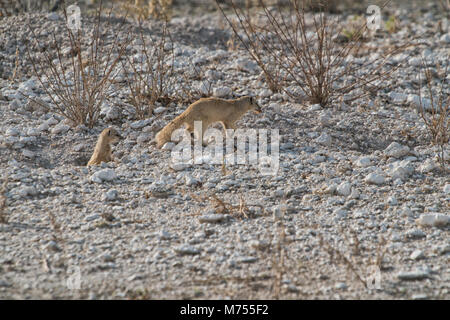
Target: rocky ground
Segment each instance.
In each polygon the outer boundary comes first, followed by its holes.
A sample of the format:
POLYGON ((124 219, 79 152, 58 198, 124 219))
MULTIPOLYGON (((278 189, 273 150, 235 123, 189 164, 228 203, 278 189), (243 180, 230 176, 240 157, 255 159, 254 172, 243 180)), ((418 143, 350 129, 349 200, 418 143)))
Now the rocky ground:
MULTIPOLYGON (((259 115, 249 113, 238 123, 241 128, 280 129, 279 169, 276 175, 264 176, 257 167, 246 165, 172 165, 169 146, 157 150, 152 139, 156 132, 188 106, 182 102, 159 103, 152 118, 137 120, 126 106, 126 87, 119 88, 112 101, 105 103, 99 124, 92 129, 83 126, 73 127, 60 115, 43 110, 19 92, 46 100, 25 54, 30 23, 44 44, 50 41, 52 30, 61 30, 64 21, 58 13, 25 14, 0 20, 0 153, 0 178, 8 181, 3 192, 7 202, 2 214, 7 222, 0 224, 0 299, 47 299, 58 298, 107 299, 149 298, 234 299, 450 299, 450 212, 449 150, 446 144, 444 165, 438 163, 438 149, 430 143, 430 137, 417 110, 418 75, 422 70, 420 56, 430 62, 436 84, 450 53, 450 24, 435 5, 422 8, 392 8, 391 12, 399 17, 399 28, 392 34, 385 32, 367 43, 380 54, 390 45, 411 41, 418 44, 391 58, 393 63, 406 62, 392 77, 389 87, 372 97, 347 103, 334 100, 329 108, 293 100, 284 94, 274 94, 267 88, 261 71, 242 48, 230 45, 231 32, 219 13, 212 13, 192 18, 174 18, 170 24, 174 45, 175 65, 179 76, 171 91, 177 93, 184 86, 204 90, 205 81, 211 85, 213 95, 229 98, 246 94, 256 95, 264 111, 259 115), (106 126, 115 126, 124 138, 114 148, 115 161, 101 166, 85 167, 99 134, 106 126), (19 69, 11 80, 19 48, 19 69), (191 69, 194 64, 200 72, 203 82, 191 69)), ((149 33, 160 34, 161 26, 156 23, 147 25, 149 33)), ((92 27, 92 19, 85 18, 83 27, 92 27)))

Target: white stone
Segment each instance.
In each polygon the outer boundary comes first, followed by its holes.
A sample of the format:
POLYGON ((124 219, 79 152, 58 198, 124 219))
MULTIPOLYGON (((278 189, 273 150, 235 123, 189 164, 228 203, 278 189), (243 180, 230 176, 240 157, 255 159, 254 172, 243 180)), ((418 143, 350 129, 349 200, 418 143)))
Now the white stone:
POLYGON ((22 187, 17 190, 17 194, 23 197, 30 196, 34 196, 38 194, 38 192, 36 188, 32 186, 24 186, 26 187, 22 187))
POLYGON ((157 107, 159 108, 155 108, 153 111, 153 113, 158 114, 159 114, 165 111, 167 109, 164 107, 157 107))
POLYGON ((213 95, 217 97, 222 97, 220 98, 226 97, 230 95, 232 91, 231 88, 224 86, 225 87, 214 88, 213 91, 213 95))
POLYGON ((171 142, 166 142, 168 143, 165 143, 161 149, 162 150, 166 150, 170 151, 171 150, 175 147, 175 143, 171 142))
POLYGON ((67 132, 70 128, 71 127, 63 123, 60 123, 51 130, 51 133, 54 134, 63 134, 67 132))
POLYGON ((409 96, 403 93, 396 92, 392 92, 388 94, 390 98, 395 104, 400 104, 405 103, 408 97, 409 96))
POLYGON ((110 189, 112 190, 108 190, 105 194, 105 200, 109 201, 113 201, 117 199, 118 197, 118 191, 114 189, 110 189))
POLYGON ((443 189, 443 192, 447 194, 450 194, 450 184, 446 184, 443 189))
POLYGON ((186 186, 194 186, 200 183, 199 182, 199 181, 192 177, 192 176, 188 174, 185 176, 185 180, 186 186))
POLYGON ((320 144, 322 145, 329 146, 332 144, 332 140, 331 136, 326 133, 322 133, 315 141, 320 144))
POLYGON ((414 168, 409 160, 404 160, 402 161, 397 161, 393 163, 392 162, 389 166, 388 174, 395 180, 396 179, 400 179, 404 181, 414 172, 414 168))
POLYGON ((259 92, 259 96, 262 98, 266 98, 271 96, 272 95, 272 91, 268 89, 264 89, 259 92))
POLYGON ((440 37, 440 41, 445 43, 450 44, 450 33, 447 33, 445 34, 440 37))
POLYGON ((222 214, 207 214, 198 217, 198 221, 201 223, 218 223, 224 220, 226 216, 222 214))
POLYGON ((179 246, 174 248, 174 251, 179 254, 182 255, 195 255, 200 254, 200 250, 192 246, 188 245, 181 245, 179 246))
POLYGON ((398 203, 397 199, 393 196, 391 196, 387 199, 387 203, 390 205, 393 205, 394 206, 398 204, 398 203))
POLYGON ((366 176, 365 181, 366 182, 370 184, 373 184, 380 185, 385 183, 385 178, 383 175, 375 173, 371 173, 366 176))
POLYGON ((416 249, 418 250, 414 250, 410 256, 410 257, 412 260, 416 260, 423 259, 425 257, 423 251, 416 249))
POLYGON ((404 272, 399 272, 397 275, 398 279, 401 280, 408 281, 417 280, 421 280, 427 278, 428 278, 429 274, 430 273, 424 270, 417 270, 415 271, 404 272))
POLYGON ((35 153, 29 150, 25 149, 23 151, 22 149, 22 154, 26 157, 31 159, 35 157, 35 153))
POLYGON ((18 136, 20 135, 20 131, 16 128, 8 128, 6 131, 6 135, 9 136, 18 136))
POLYGON ((145 119, 143 120, 138 120, 131 123, 130 126, 131 128, 137 130, 135 129, 140 129, 148 125, 151 121, 151 119, 145 119))
POLYGON ((49 125, 47 126, 51 126, 59 123, 60 122, 53 117, 51 117, 45 122, 49 125))
POLYGON ((109 168, 105 168, 96 172, 92 175, 90 179, 92 182, 101 183, 105 182, 106 181, 112 181, 117 178, 117 176, 114 170, 109 168))
POLYGON ((417 220, 416 218, 416 223, 422 226, 444 227, 449 224, 450 224, 450 216, 448 215, 443 214, 439 213, 432 213, 430 214, 422 214, 417 220))
POLYGON ((347 197, 348 196, 351 194, 351 184, 348 182, 343 182, 339 185, 338 185, 336 190, 339 195, 347 197))
POLYGON ((410 150, 408 146, 404 146, 396 142, 392 142, 384 151, 384 153, 385 155, 390 157, 399 158, 404 156, 408 154, 410 150))
POLYGON ((419 171, 422 173, 427 173, 432 171, 435 170, 438 166, 433 159, 428 158, 428 159, 425 160, 424 163, 419 166, 419 171))
POLYGON ((372 165, 372 159, 366 156, 362 156, 356 161, 356 165, 359 167, 368 167, 372 165))
POLYGON ((316 111, 321 110, 322 106, 321 108, 320 104, 314 104, 310 106, 308 110, 308 111, 313 112, 311 111, 316 111))
POLYGON ((331 125, 332 121, 331 122, 331 117, 329 113, 330 112, 322 112, 319 117, 319 122, 320 122, 322 126, 327 126, 331 125))
POLYGON ((27 135, 30 136, 37 136, 41 133, 40 132, 38 129, 34 128, 29 128, 27 131, 27 135))

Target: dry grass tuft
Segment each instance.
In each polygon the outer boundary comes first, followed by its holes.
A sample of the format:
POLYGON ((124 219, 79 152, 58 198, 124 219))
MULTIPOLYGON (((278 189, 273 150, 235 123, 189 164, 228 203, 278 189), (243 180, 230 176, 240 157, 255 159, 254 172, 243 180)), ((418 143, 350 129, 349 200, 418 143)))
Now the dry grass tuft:
POLYGON ((430 135, 433 144, 439 147, 440 151, 439 159, 443 168, 445 168, 445 147, 448 145, 450 137, 450 122, 449 118, 450 114, 450 96, 448 91, 444 91, 448 86, 448 58, 447 63, 440 77, 440 87, 437 93, 433 88, 433 77, 431 71, 424 60, 422 63, 424 70, 426 86, 426 91, 425 95, 430 101, 430 105, 427 111, 423 104, 422 91, 422 80, 419 73, 420 86, 419 89, 419 94, 420 114, 430 135))
POLYGON ((342 263, 346 268, 366 289, 370 289, 372 284, 368 281, 372 281, 370 272, 374 272, 374 268, 379 271, 382 270, 382 264, 388 248, 386 239, 382 236, 380 236, 376 251, 373 259, 366 259, 370 256, 367 252, 367 248, 362 247, 362 246, 355 230, 350 230, 350 236, 341 228, 340 232, 343 237, 343 241, 338 245, 333 245, 331 242, 324 239, 323 235, 319 234, 319 240, 320 246, 330 257, 330 262, 339 268, 342 263))
POLYGON ((204 196, 198 196, 190 192, 190 197, 200 203, 205 203, 209 202, 212 207, 216 213, 221 214, 226 214, 241 219, 245 218, 247 219, 251 218, 255 216, 254 211, 249 208, 254 207, 260 208, 264 213, 264 208, 262 205, 252 204, 253 205, 247 204, 242 194, 239 195, 239 199, 238 204, 232 204, 220 198, 215 194, 208 195, 204 196))
POLYGON ((60 114, 71 121, 75 125, 82 124, 92 128, 97 122, 103 102, 109 98, 114 92, 113 84, 119 73, 120 60, 124 56, 126 48, 130 40, 130 28, 124 28, 127 19, 123 19, 118 28, 110 28, 112 8, 106 17, 102 16, 103 9, 101 0, 95 18, 96 19, 90 43, 84 45, 83 34, 92 30, 83 30, 83 24, 79 30, 69 28, 67 11, 64 7, 65 26, 62 33, 52 33, 53 42, 48 46, 40 42, 38 36, 30 25, 33 47, 27 46, 27 55, 31 62, 34 74, 37 78, 42 88, 49 97, 51 104, 29 97, 29 98, 47 110, 60 114), (124 39, 120 38, 121 33, 124 39))
POLYGON ((174 85, 173 46, 167 26, 165 22, 163 26, 161 38, 151 38, 149 42, 145 38, 141 20, 139 23, 139 31, 140 47, 138 51, 138 61, 127 55, 126 60, 121 62, 127 78, 127 84, 130 92, 129 101, 133 106, 138 118, 143 119, 152 115, 152 111, 156 102, 166 102, 172 100, 169 95, 169 88, 174 85))
POLYGON ((343 43, 339 39, 345 27, 338 17, 328 14, 327 2, 319 7, 319 13, 315 13, 310 2, 296 0, 282 1, 277 1, 277 5, 269 7, 264 1, 259 0, 260 9, 258 11, 240 8, 234 1, 231 2, 232 14, 227 15, 218 0, 216 3, 235 34, 252 59, 257 63, 264 73, 267 85, 274 92, 283 91, 292 98, 301 101, 306 97, 311 103, 316 103, 326 106, 334 99, 345 97, 348 102, 375 93, 388 84, 387 79, 400 65, 384 68, 391 56, 404 50, 404 45, 388 50, 377 56, 364 59, 357 59, 352 57, 361 54, 364 41, 364 35, 369 33, 365 19, 361 19, 357 27, 352 30, 351 38, 343 43))

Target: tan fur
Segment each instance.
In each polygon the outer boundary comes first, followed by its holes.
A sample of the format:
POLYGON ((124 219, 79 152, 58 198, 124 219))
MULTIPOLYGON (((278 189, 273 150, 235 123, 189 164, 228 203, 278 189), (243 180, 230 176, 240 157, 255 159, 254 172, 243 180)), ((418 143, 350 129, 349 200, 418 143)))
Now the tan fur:
POLYGON ((117 142, 122 137, 118 133, 114 128, 108 128, 103 130, 99 137, 93 153, 87 165, 87 166, 100 164, 102 161, 107 162, 112 161, 111 147, 111 143, 117 142))
POLYGON ((184 124, 189 132, 193 132, 194 128, 194 121, 202 121, 202 129, 203 134, 209 126, 216 122, 221 122, 225 130, 228 129, 235 129, 235 124, 247 111, 252 110, 258 113, 262 111, 254 98, 246 96, 238 99, 228 100, 217 98, 202 98, 190 105, 187 109, 168 124, 157 134, 155 138, 158 148, 160 148, 167 142, 171 141, 171 136, 173 131, 179 128, 184 124))

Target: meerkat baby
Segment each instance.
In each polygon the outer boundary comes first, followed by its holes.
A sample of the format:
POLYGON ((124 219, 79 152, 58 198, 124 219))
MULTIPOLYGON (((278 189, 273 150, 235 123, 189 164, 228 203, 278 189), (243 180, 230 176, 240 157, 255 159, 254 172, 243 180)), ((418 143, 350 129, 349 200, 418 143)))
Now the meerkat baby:
POLYGON ((248 111, 252 110, 257 113, 262 112, 254 97, 245 96, 237 99, 228 100, 217 98, 202 98, 192 104, 182 113, 169 123, 160 131, 158 133, 155 138, 158 148, 161 148, 165 143, 170 141, 171 139, 172 132, 185 124, 186 128, 189 132, 194 132, 194 121, 202 121, 202 127, 205 132, 208 127, 215 122, 221 122, 224 129, 235 129, 235 123, 248 111))
POLYGON ((108 162, 112 160, 111 144, 118 142, 122 138, 117 131, 113 128, 107 128, 102 131, 99 137, 93 153, 87 165, 87 166, 100 164, 102 162, 108 162))

